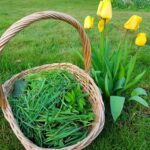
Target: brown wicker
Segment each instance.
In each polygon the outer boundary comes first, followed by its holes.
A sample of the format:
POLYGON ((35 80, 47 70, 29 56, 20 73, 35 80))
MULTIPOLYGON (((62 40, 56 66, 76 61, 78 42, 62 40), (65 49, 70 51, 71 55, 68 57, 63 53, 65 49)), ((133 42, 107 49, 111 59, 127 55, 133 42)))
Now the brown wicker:
POLYGON ((0 52, 1 52, 8 41, 20 31, 25 27, 34 22, 43 19, 55 19, 62 20, 70 24, 77 29, 78 33, 79 32, 82 43, 83 49, 84 62, 85 66, 85 71, 74 65, 69 63, 61 63, 49 64, 33 68, 22 72, 14 76, 9 80, 4 83, 4 84, 0 86, 0 104, 5 117, 6 118, 15 134, 25 148, 25 149, 30 150, 55 150, 53 149, 43 148, 39 147, 27 138, 24 135, 19 128, 19 127, 13 115, 11 108, 7 99, 13 88, 13 84, 17 79, 25 76, 31 72, 37 72, 42 70, 63 69, 67 70, 75 75, 77 79, 83 86, 85 91, 89 92, 90 94, 89 100, 93 109, 94 113, 96 114, 96 118, 94 122, 93 123, 91 130, 88 136, 83 140, 74 145, 63 148, 60 149, 63 150, 79 150, 84 148, 90 144, 99 134, 102 130, 104 125, 105 116, 104 118, 104 106, 101 95, 98 88, 91 77, 90 77, 88 73, 90 68, 91 60, 91 50, 90 43, 82 27, 78 21, 72 17, 66 14, 58 12, 52 11, 46 11, 42 12, 38 12, 23 18, 15 23, 1 36, 0 41, 0 52))

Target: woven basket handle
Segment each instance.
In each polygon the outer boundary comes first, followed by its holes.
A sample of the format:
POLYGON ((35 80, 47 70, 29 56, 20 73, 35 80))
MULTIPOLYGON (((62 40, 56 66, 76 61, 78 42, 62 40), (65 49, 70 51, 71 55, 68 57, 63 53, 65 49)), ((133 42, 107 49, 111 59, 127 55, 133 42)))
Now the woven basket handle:
POLYGON ((83 54, 85 67, 85 71, 88 72, 89 72, 91 63, 91 48, 89 40, 83 28, 77 20, 70 16, 66 14, 58 12, 52 11, 42 11, 44 12, 40 12, 34 13, 30 15, 23 18, 15 23, 9 28, 6 31, 1 37, 0 40, 0 52, 2 51, 4 47, 10 40, 13 37, 20 31, 24 28, 31 24, 32 23, 39 20, 44 19, 52 19, 61 20, 66 22, 70 24, 74 27, 76 28, 80 35, 81 40, 83 48, 83 54))

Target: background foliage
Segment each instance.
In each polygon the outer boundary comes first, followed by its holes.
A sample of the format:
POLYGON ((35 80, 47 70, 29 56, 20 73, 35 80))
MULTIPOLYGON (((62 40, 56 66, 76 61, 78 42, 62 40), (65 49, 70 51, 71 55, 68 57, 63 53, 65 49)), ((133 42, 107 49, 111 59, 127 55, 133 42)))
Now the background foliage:
MULTIPOLYGON (((48 63, 61 62, 71 62, 80 66, 83 67, 83 65, 79 60, 74 51, 81 50, 81 46, 78 34, 70 25, 57 21, 48 20, 36 23, 25 29, 6 46, 5 50, 0 57, 0 81, 3 82, 10 78, 13 75, 27 68, 48 63)), ((137 104, 130 103, 120 119, 117 124, 114 124, 111 116, 106 112, 106 122, 104 130, 96 140, 85 150, 127 150, 139 150, 141 149, 148 150, 150 146, 150 116, 149 118, 150 110, 145 109, 137 104)), ((77 18, 82 24, 85 16, 89 15, 96 16, 96 10, 100 0, 41 0, 27 0, 23 1, 17 0, 0 0, 0 35, 13 23, 24 16, 37 11, 48 10, 55 10, 65 12, 70 14, 77 18)), ((113 12, 113 19, 110 24, 109 31, 109 37, 112 47, 116 47, 115 43, 119 40, 123 33, 122 27, 125 21, 133 14, 139 15, 143 18, 143 22, 141 25, 141 30, 146 32, 149 38, 150 36, 150 24, 149 20, 150 16, 150 9, 146 8, 138 10, 126 9, 120 10, 122 9, 115 8, 113 12), (112 28, 114 26, 117 28, 112 28)), ((133 55, 137 51, 139 51, 137 58, 137 64, 134 73, 135 75, 141 72, 145 69, 146 73, 140 84, 140 86, 146 89, 150 93, 150 66, 150 46, 148 45, 140 50, 135 48, 131 50, 130 55, 133 55)), ((24 150, 12 132, 9 125, 4 118, 2 112, 0 112, 0 150, 24 150)), ((96 27, 89 35, 92 45, 99 45, 98 29, 96 27)))
POLYGON ((144 9, 149 8, 150 8, 150 0, 112 0, 113 3, 112 3, 114 7, 123 8, 137 9, 141 9, 146 8, 144 9))

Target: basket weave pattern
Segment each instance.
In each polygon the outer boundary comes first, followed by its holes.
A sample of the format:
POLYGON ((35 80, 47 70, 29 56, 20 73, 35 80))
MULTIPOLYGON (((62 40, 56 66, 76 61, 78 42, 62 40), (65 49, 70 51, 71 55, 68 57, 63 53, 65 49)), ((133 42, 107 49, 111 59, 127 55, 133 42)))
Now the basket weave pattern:
POLYGON ((8 95, 9 96, 13 89, 13 85, 14 83, 17 79, 25 77, 27 74, 44 70, 62 69, 67 70, 71 73, 75 75, 76 79, 81 83, 84 88, 84 90, 90 94, 89 99, 90 102, 94 112, 96 116, 96 118, 89 134, 86 138, 74 145, 62 148, 60 149, 63 150, 79 150, 84 148, 90 144, 99 134, 102 131, 104 124, 105 119, 104 114, 104 106, 101 95, 98 88, 91 77, 90 77, 88 73, 90 69, 91 61, 91 49, 89 40, 84 31, 82 27, 78 21, 72 17, 66 14, 58 12, 52 11, 43 11, 45 12, 41 12, 35 13, 26 17, 25 17, 14 24, 1 36, 0 41, 0 52, 2 51, 4 47, 10 39, 14 36, 25 27, 34 22, 43 19, 56 19, 64 21, 70 24, 74 27, 76 28, 80 35, 81 40, 83 49, 83 54, 85 67, 85 71, 74 65, 69 63, 61 63, 49 64, 33 68, 22 72, 18 74, 13 76, 10 80, 6 81, 2 86, 2 93, 4 94, 0 94, 0 100, 4 100, 6 101, 2 103, 2 110, 6 119, 9 123, 12 129, 17 137, 25 148, 27 150, 57 150, 55 149, 43 148, 39 147, 36 145, 26 137, 24 135, 20 129, 13 115, 11 108, 7 99, 8 95))

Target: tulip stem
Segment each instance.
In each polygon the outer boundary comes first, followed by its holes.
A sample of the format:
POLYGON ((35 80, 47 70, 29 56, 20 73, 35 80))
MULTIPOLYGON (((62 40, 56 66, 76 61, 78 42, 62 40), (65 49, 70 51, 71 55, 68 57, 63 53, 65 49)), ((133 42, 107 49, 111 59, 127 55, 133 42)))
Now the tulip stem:
POLYGON ((104 63, 104 58, 105 44, 105 27, 104 29, 101 33, 100 31, 100 49, 99 56, 100 58, 99 57, 101 66, 103 69, 104 63))
POLYGON ((100 50, 102 55, 104 52, 104 45, 105 39, 104 35, 105 37, 104 31, 100 33, 100 50))

